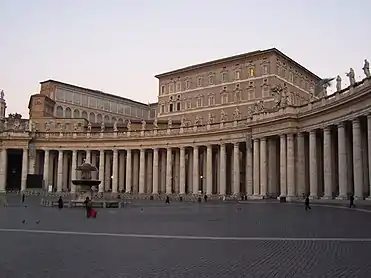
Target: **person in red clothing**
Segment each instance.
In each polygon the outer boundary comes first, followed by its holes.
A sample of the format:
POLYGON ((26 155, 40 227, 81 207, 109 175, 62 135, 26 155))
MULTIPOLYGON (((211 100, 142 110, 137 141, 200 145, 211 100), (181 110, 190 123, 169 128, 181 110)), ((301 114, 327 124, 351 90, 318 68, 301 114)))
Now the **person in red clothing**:
POLYGON ((90 218, 91 214, 92 206, 92 204, 89 198, 90 197, 86 197, 86 201, 85 199, 84 203, 86 210, 86 217, 89 218, 90 218))

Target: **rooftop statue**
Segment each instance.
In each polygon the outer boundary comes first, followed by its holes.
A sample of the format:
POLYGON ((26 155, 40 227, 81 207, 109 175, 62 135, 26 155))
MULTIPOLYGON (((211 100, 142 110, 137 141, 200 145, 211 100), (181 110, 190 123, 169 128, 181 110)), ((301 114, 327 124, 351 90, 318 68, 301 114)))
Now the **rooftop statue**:
POLYGON ((369 65, 370 66, 368 61, 366 58, 364 61, 364 65, 362 69, 363 69, 364 73, 367 78, 370 77, 370 69, 369 65))

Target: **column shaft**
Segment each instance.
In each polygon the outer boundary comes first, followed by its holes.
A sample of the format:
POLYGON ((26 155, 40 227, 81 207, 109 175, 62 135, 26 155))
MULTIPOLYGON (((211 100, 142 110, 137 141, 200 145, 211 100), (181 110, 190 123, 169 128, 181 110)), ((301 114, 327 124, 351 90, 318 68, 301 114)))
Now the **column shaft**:
POLYGON ((76 176, 77 160, 77 150, 73 150, 72 153, 71 169, 71 193, 75 193, 76 191, 76 184, 75 186, 72 182, 74 180, 76 180, 76 176))
POLYGON ((295 197, 296 194, 295 189, 295 163, 294 142, 294 135, 292 134, 288 134, 287 137, 287 189, 288 197, 291 198, 295 197))
POLYGON ((99 192, 104 192, 105 184, 104 186, 105 180, 104 174, 105 164, 105 152, 104 150, 100 150, 99 167, 99 180, 102 182, 99 185, 99 192))
POLYGON ((6 190, 6 181, 7 163, 7 149, 3 148, 0 153, 0 192, 5 192, 6 190))
POLYGON ((280 138, 280 197, 286 197, 287 195, 287 156, 286 135, 281 135, 280 138))
POLYGON ((59 150, 58 153, 58 157, 57 174, 57 192, 62 192, 63 184, 63 150, 59 150))
POLYGON ((166 161, 167 165, 166 166, 166 194, 172 194, 172 148, 167 148, 167 151, 166 156, 167 154, 166 161))
POLYGON ((299 132, 297 137, 297 141, 298 147, 297 146, 298 151, 297 158, 298 163, 297 164, 297 172, 298 176, 297 180, 298 196, 301 197, 306 193, 305 184, 306 183, 305 178, 305 141, 304 134, 299 132))
POLYGON ((44 164, 43 171, 44 189, 47 190, 48 190, 49 182, 49 160, 50 152, 48 149, 44 151, 44 164))
POLYGON ((159 180, 159 152, 158 148, 155 148, 153 151, 153 188, 152 193, 154 194, 158 194, 159 192, 159 188, 158 184, 159 180))
POLYGON ((352 123, 353 135, 353 165, 354 187, 354 197, 358 199, 363 199, 363 179, 362 158, 361 137, 360 123, 359 119, 355 119, 352 123))
POLYGON ((260 141, 260 194, 263 198, 264 197, 267 195, 267 139, 265 138, 261 138, 260 141))
POLYGON ((213 182, 212 175, 213 171, 212 170, 212 145, 208 145, 207 148, 207 153, 206 162, 207 166, 206 175, 206 183, 207 181, 206 194, 208 195, 212 195, 212 186, 213 182))
POLYGON ((309 138, 309 158, 310 186, 310 197, 313 198, 318 198, 318 183, 317 162, 317 144, 316 131, 314 130, 310 131, 309 138))
POLYGON ((246 192, 247 196, 252 196, 253 194, 253 161, 252 144, 252 140, 249 138, 246 143, 246 173, 245 177, 246 185, 246 192))
POLYGON ((253 163, 253 174, 254 196, 259 196, 260 194, 260 143, 259 139, 254 139, 254 148, 253 153, 254 151, 253 158, 254 162, 253 163))
POLYGON ((85 162, 87 163, 91 163, 91 150, 86 150, 86 157, 85 162))
POLYGON ((220 146, 220 181, 219 194, 222 195, 226 195, 226 147, 224 143, 223 142, 220 146))
POLYGON ((194 146, 193 151, 193 194, 198 194, 199 188, 199 178, 200 180, 199 171, 199 151, 198 146, 194 146))
POLYGON ((115 149, 113 151, 113 160, 112 179, 112 193, 117 193, 118 191, 118 177, 119 179, 118 172, 118 151, 119 150, 115 149))
POLYGON ((144 192, 145 190, 145 149, 140 149, 140 157, 139 174, 139 193, 142 194, 146 192, 144 192))
POLYGON ((346 139, 345 128, 344 123, 340 123, 338 126, 338 165, 339 187, 339 196, 336 198, 343 200, 343 199, 347 199, 347 195, 348 191, 347 186, 348 175, 347 160, 346 143, 346 139))
POLYGON ((22 166, 22 174, 21 185, 21 189, 22 191, 26 190, 26 186, 28 170, 28 149, 23 149, 22 166))
POLYGON ((132 191, 132 179, 131 175, 132 171, 132 153, 131 149, 129 149, 127 150, 126 167, 126 181, 125 185, 126 187, 125 189, 126 193, 131 193, 132 191))
POLYGON ((331 129, 327 126, 324 130, 324 137, 323 141, 324 143, 323 148, 324 152, 323 156, 324 178, 324 199, 332 199, 332 168, 332 158, 331 129))
POLYGON ((368 167, 369 185, 369 193, 370 195, 368 199, 370 199, 371 197, 371 115, 368 115, 367 118, 367 127, 368 145, 368 167))
POLYGON ((185 168, 185 149, 184 147, 180 147, 180 178, 179 183, 180 189, 179 193, 181 194, 185 194, 185 177, 186 173, 185 168))

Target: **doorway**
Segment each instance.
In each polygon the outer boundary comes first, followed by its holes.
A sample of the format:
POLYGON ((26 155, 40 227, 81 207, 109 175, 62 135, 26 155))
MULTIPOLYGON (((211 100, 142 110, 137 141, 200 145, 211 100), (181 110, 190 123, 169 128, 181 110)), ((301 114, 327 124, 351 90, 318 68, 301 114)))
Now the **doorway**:
POLYGON ((21 190, 22 165, 23 155, 23 150, 21 149, 8 149, 7 152, 7 161, 6 190, 21 190))

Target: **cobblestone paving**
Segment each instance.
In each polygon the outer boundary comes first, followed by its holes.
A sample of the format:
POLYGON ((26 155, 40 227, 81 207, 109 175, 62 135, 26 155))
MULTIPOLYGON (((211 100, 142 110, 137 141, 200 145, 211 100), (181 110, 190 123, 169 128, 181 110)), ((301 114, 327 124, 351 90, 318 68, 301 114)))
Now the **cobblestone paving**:
MULTIPOLYGON (((352 242, 293 240, 284 241, 266 240, 237 241, 229 240, 208 240, 166 239, 154 238, 148 239, 105 236, 38 234, 15 232, 0 232, 0 277, 4 278, 85 277, 93 278, 114 277, 361 277, 371 277, 371 262, 369 258, 371 251, 371 241, 352 242)), ((112 209, 100 210, 97 219, 84 219, 84 210, 42 208, 30 204, 27 208, 12 206, 0 209, 0 228, 51 230, 89 232, 203 236, 228 237, 355 238, 371 238, 371 228, 370 213, 327 207, 313 207, 312 211, 305 212, 302 206, 270 203, 260 204, 199 204, 173 203, 167 206, 163 204, 145 203, 123 209, 112 209)))

